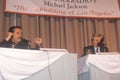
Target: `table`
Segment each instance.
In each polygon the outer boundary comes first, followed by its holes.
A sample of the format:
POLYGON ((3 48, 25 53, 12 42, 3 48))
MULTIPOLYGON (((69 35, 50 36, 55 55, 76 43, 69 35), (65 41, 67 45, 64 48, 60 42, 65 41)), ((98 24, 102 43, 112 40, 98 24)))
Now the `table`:
POLYGON ((77 55, 75 54, 68 54, 70 53, 66 51, 68 50, 60 49, 50 49, 32 50, 18 49, 4 48, 0 48, 0 80, 42 80, 40 79, 45 80, 77 80, 77 55))
POLYGON ((96 55, 92 54, 85 56, 78 60, 78 80, 119 80, 120 78, 120 54, 117 52, 110 52, 106 53, 101 53, 100 55, 96 55))

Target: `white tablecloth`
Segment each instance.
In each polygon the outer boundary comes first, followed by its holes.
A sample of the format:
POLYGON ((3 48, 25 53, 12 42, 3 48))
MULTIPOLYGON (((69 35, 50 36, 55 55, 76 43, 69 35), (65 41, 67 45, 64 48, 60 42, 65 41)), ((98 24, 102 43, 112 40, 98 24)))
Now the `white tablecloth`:
POLYGON ((106 54, 101 55, 97 55, 91 54, 83 57, 78 60, 78 71, 79 69, 78 73, 81 73, 85 71, 88 71, 89 64, 93 64, 94 65, 100 69, 106 72, 111 73, 120 73, 120 54, 119 54, 116 52, 110 52, 110 55, 106 54))
POLYGON ((38 71, 42 70, 43 69, 54 62, 61 57, 67 53, 65 52, 57 52, 57 53, 52 51, 46 52, 48 51, 30 50, 12 49, 0 48, 0 73, 1 77, 0 75, 0 80, 20 80, 22 79, 30 76, 38 71))
POLYGON ((101 53, 101 55, 97 55, 91 54, 83 57, 78 60, 78 70, 79 80, 100 80, 98 79, 103 80, 112 80, 112 79, 111 78, 116 75, 117 75, 113 80, 119 80, 117 79, 120 78, 119 75, 120 77, 120 54, 116 52, 110 52, 108 53, 101 53))

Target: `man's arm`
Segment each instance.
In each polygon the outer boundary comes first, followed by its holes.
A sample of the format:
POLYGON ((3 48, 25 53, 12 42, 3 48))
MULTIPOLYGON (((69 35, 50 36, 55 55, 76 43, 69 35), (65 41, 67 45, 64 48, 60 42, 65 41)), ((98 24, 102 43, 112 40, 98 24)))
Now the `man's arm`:
POLYGON ((4 41, 0 42, 0 47, 9 47, 7 46, 11 43, 9 41, 3 40, 4 41))

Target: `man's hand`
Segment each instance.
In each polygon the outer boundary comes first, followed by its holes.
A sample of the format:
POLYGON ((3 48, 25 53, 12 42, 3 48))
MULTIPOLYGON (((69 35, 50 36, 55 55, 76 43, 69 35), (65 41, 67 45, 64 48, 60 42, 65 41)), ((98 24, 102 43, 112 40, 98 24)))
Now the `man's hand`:
POLYGON ((12 32, 7 32, 7 38, 6 36, 5 40, 8 41, 12 38, 13 34, 12 32))
POLYGON ((40 46, 42 43, 42 39, 40 37, 36 37, 34 40, 35 45, 39 47, 40 47, 40 46))

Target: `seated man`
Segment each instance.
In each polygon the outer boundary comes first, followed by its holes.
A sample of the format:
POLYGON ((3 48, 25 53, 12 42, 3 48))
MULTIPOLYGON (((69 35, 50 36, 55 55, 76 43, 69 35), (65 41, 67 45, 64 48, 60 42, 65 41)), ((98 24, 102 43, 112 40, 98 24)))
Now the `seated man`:
POLYGON ((101 34, 97 34, 93 35, 93 38, 91 39, 92 45, 85 47, 84 48, 84 52, 82 56, 89 54, 97 54, 101 52, 108 52, 108 49, 103 42, 104 40, 104 36, 101 34))
MULTIPOLYGON (((14 27, 10 27, 8 33, 7 31, 7 35, 5 39, 1 42, 0 43, 0 47, 13 48, 26 49, 30 49, 31 48, 29 44, 30 42, 30 41, 23 38, 22 35, 22 28, 19 26, 12 26, 14 27)), ((35 42, 35 47, 32 49, 36 48, 34 49, 39 49, 40 46, 42 42, 41 38, 37 38, 39 39, 35 39, 34 44, 35 42)))

